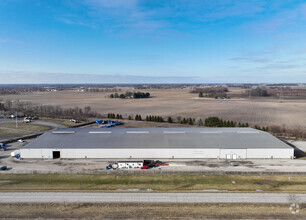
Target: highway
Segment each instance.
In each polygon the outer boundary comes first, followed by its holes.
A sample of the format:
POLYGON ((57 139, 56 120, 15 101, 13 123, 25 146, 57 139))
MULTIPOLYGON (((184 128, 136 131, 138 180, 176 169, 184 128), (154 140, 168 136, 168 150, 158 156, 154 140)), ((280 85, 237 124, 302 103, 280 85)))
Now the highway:
POLYGON ((0 192, 0 203, 47 203, 51 202, 58 203, 66 202, 71 203, 93 203, 134 202, 139 202, 141 203, 146 202, 185 203, 306 203, 306 194, 269 193, 105 193, 71 192, 0 192))

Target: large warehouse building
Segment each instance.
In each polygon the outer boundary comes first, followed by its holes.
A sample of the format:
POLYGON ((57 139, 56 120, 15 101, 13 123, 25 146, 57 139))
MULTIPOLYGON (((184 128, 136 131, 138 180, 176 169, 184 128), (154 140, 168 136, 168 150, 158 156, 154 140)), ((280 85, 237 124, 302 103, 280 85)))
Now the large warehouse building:
POLYGON ((193 158, 197 159, 206 158, 236 159, 255 158, 293 158, 294 154, 294 149, 270 134, 269 133, 249 128, 181 128, 113 128, 109 129, 101 128, 73 128, 61 129, 47 132, 37 138, 28 144, 21 148, 21 158, 28 158, 115 158, 149 158, 153 159, 158 158, 193 158))

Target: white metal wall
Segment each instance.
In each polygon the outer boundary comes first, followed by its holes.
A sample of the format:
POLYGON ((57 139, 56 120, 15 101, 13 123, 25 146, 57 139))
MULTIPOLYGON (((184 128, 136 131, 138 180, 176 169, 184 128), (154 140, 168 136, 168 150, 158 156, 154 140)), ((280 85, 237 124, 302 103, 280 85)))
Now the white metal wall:
POLYGON ((227 159, 227 155, 230 155, 230 159, 234 159, 234 155, 236 155, 236 159, 243 159, 247 158, 247 149, 220 149, 220 158, 223 159, 227 159))
POLYGON ((185 150, 187 149, 42 149, 21 149, 21 158, 53 158, 53 151, 60 151, 61 158, 216 158, 219 153, 219 149, 209 149, 205 150, 191 149, 185 150))
POLYGON ((287 149, 247 149, 247 158, 253 159, 260 158, 271 159, 275 158, 282 159, 291 158, 291 160, 294 156, 294 150, 293 148, 289 148, 287 149))
POLYGON ((219 157, 225 159, 227 154, 233 154, 237 155, 237 159, 252 158, 293 158, 294 153, 292 149, 24 149, 22 148, 20 153, 22 158, 53 158, 53 151, 60 151, 61 158, 142 158, 184 158, 199 158, 197 159, 206 158, 217 158, 219 157))

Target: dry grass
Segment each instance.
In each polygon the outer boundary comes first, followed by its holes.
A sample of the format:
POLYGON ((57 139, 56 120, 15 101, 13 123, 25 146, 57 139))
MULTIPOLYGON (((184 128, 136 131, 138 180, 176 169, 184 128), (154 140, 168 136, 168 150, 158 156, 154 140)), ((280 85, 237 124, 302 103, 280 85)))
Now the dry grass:
POLYGON ((1 218, 12 218, 16 219, 25 218, 66 218, 99 219, 103 218, 112 219, 182 219, 188 219, 193 218, 197 219, 212 218, 232 219, 241 218, 247 219, 251 218, 262 219, 270 218, 283 219, 290 219, 294 218, 305 219, 306 215, 305 209, 302 209, 298 215, 292 215, 289 210, 289 205, 271 204, 206 204, 192 203, 188 204, 154 203, 94 203, 96 204, 88 203, 61 203, 38 204, 36 203, 28 203, 24 204, 0 204, 0 214, 1 218))
MULTIPOLYGON (((52 127, 43 125, 40 125, 28 123, 18 123, 18 129, 20 129, 31 132, 42 132, 47 131, 52 129, 52 127)), ((1 123, 0 126, 6 128, 16 128, 16 124, 14 123, 1 123)))
MULTIPOLYGON (((246 99, 214 100, 216 99, 201 99, 197 98, 197 94, 191 94, 188 90, 178 89, 161 90, 154 89, 145 91, 151 92, 152 98, 146 99, 112 99, 106 98, 110 93, 84 93, 73 91, 67 91, 52 93, 32 93, 34 94, 4 96, 3 99, 18 99, 21 101, 29 101, 38 104, 45 104, 58 105, 64 107, 71 107, 78 106, 80 107, 91 106, 93 110, 103 114, 110 112, 118 113, 124 116, 140 114, 144 116, 149 115, 173 116, 176 120, 176 116, 199 118, 197 117, 205 118, 211 116, 217 116, 227 120, 233 120, 239 122, 247 122, 253 125, 257 124, 261 126, 268 126, 273 125, 284 126, 288 129, 298 128, 299 129, 306 129, 306 102, 303 100, 286 100, 282 103, 275 99, 270 98, 246 99)), ((234 93, 240 93, 235 90, 234 93)))
POLYGON ((306 175, 272 175, 274 176, 266 175, 200 175, 182 174, 172 175, 168 174, 166 175, 156 174, 152 175, 140 174, 136 175, 124 174, 118 175, 114 174, 104 175, 79 175, 57 174, 1 174, 0 191, 107 191, 113 191, 119 189, 151 189, 155 192, 199 192, 203 190, 212 190, 210 189, 224 190, 232 192, 240 191, 241 192, 254 192, 259 189, 265 192, 289 192, 306 193, 306 175))
POLYGON ((1 136, 4 135, 2 136, 6 135, 21 136, 26 135, 31 133, 29 132, 19 130, 5 129, 1 129, 0 127, 0 134, 1 136))
POLYGON ((52 122, 63 125, 63 126, 70 127, 74 126, 79 125, 85 124, 86 122, 75 123, 70 121, 71 120, 65 119, 59 119, 49 118, 41 117, 39 120, 41 121, 52 122))

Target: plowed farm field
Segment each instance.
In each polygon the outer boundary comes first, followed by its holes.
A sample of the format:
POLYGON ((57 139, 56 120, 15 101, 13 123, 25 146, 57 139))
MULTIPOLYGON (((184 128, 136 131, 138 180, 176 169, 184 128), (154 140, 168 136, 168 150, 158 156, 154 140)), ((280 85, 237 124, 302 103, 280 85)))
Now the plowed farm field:
POLYGON ((228 99, 198 98, 198 94, 192 93, 184 89, 150 89, 142 92, 150 92, 152 98, 142 99, 111 99, 107 97, 111 94, 102 92, 98 93, 81 92, 77 91, 37 92, 28 94, 1 96, 0 99, 5 100, 7 99, 12 100, 26 101, 37 104, 46 105, 57 105, 66 108, 78 106, 79 107, 91 106, 92 110, 105 115, 108 113, 122 114, 125 118, 129 115, 135 116, 137 114, 141 114, 143 118, 148 115, 157 115, 166 117, 171 116, 176 120, 180 117, 190 117, 198 119, 200 118, 204 119, 211 116, 216 116, 226 120, 231 120, 252 125, 268 126, 275 125, 283 126, 287 128, 293 128, 306 129, 306 101, 299 99, 284 100, 281 102, 277 99, 268 97, 266 98, 236 98, 228 99))

